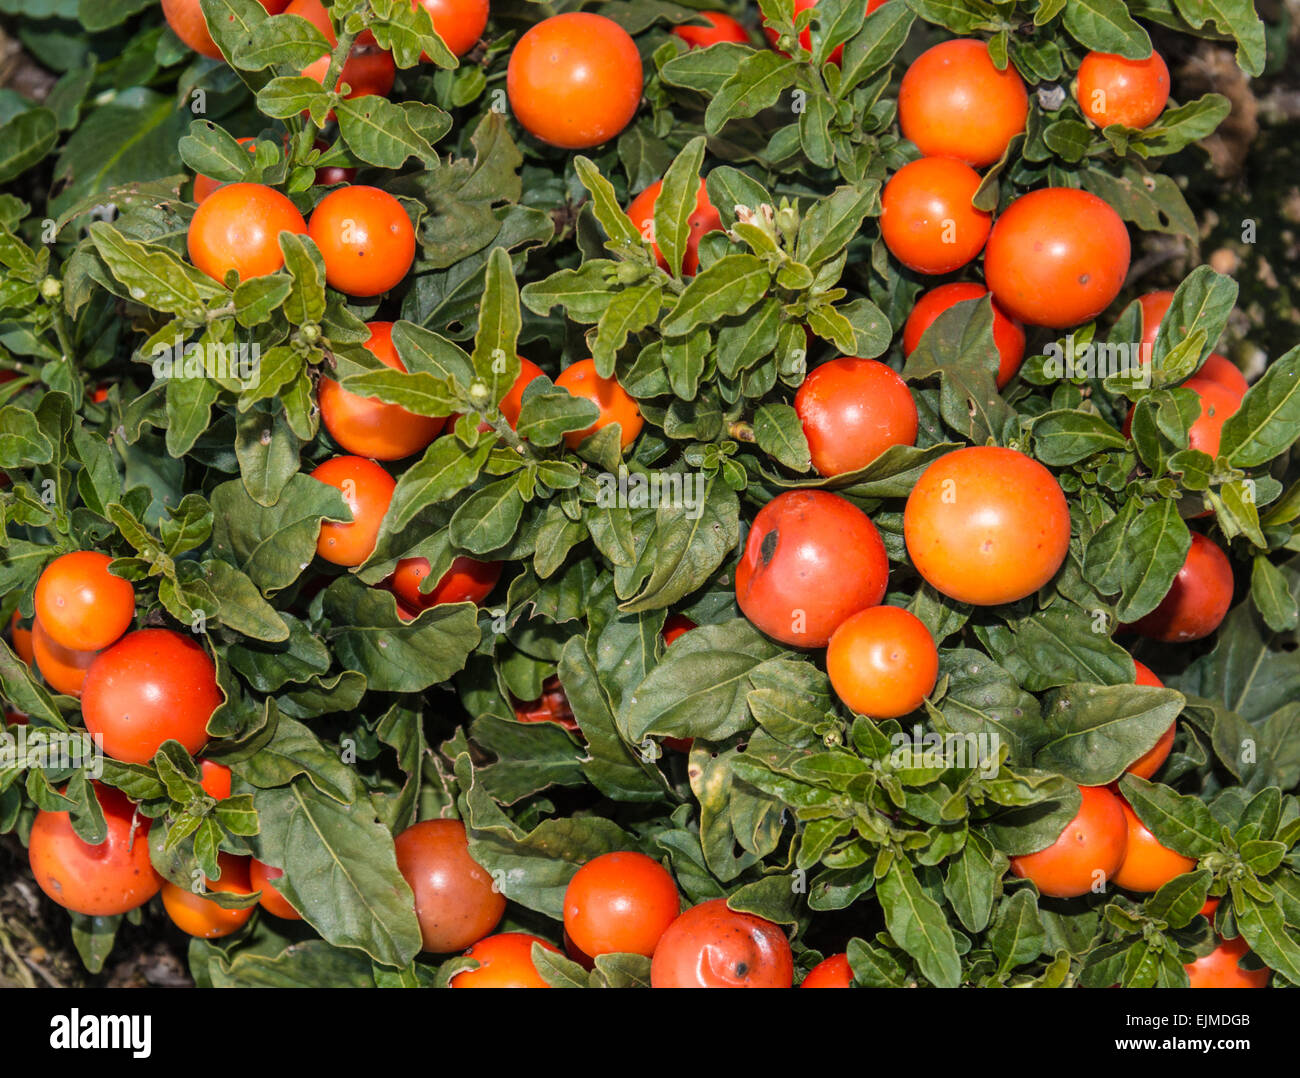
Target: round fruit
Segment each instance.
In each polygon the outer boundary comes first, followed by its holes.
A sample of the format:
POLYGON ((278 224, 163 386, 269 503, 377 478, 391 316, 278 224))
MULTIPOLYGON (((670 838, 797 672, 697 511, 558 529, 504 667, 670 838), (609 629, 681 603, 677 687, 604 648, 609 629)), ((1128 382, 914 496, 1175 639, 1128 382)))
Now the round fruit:
POLYGON ((1196 378, 1216 383, 1239 398, 1245 395, 1249 387, 1245 377, 1237 366, 1225 357, 1216 353, 1210 353, 1196 374, 1196 378))
POLYGON ((109 572, 110 556, 94 551, 78 551, 59 556, 45 568, 38 580, 35 591, 35 615, 52 641, 65 648, 80 651, 97 651, 113 643, 130 627, 135 615, 135 596, 130 581, 109 572))
POLYGON ((282 878, 284 874, 282 870, 265 864, 255 858, 250 860, 249 869, 251 890, 260 891, 259 905, 274 916, 287 920, 302 920, 301 916, 280 891, 274 888, 271 881, 282 878))
POLYGON ((322 522, 317 548, 318 555, 333 564, 354 567, 365 561, 374 549, 382 522, 390 504, 396 481, 374 461, 356 456, 336 456, 323 462, 311 473, 311 477, 340 490, 353 519, 349 522, 322 522))
MULTIPOLYGON (((214 192, 221 187, 226 186, 225 182, 216 180, 203 174, 197 174, 194 179, 193 190, 193 199, 196 204, 201 204, 214 192)), ((256 150, 256 137, 245 137, 237 140, 250 154, 254 154, 256 150)))
POLYGON ((526 723, 551 722, 575 733, 580 728, 574 717, 566 695, 557 677, 553 675, 543 681, 541 696, 535 700, 524 702, 514 701, 514 709, 516 720, 526 723))
MULTIPOLYGON (((198 0, 163 0, 162 7, 164 17, 171 29, 182 42, 202 55, 214 59, 223 59, 222 54, 211 35, 198 0)), ((285 8, 288 0, 258 0, 270 15, 280 14, 285 8)), ((234 22, 234 17, 230 15, 230 21, 234 22)))
POLYGON ((676 886, 671 876, 658 862, 641 853, 620 851, 601 855, 583 865, 571 879, 565 892, 563 920, 566 932, 576 947, 591 958, 610 953, 633 953, 651 957, 660 938, 680 912, 680 902, 676 886))
MULTIPOLYGON (((198 938, 210 939, 226 937, 240 930, 251 918, 256 907, 225 908, 203 894, 166 881, 162 884, 161 895, 164 907, 173 923, 185 933, 198 938)), ((226 852, 219 852, 218 857, 220 872, 219 880, 204 880, 205 891, 239 895, 249 895, 255 890, 250 882, 249 857, 237 857, 226 852)))
POLYGON ((1168 593, 1155 609, 1131 625, 1140 635, 1165 642, 1187 642, 1204 638, 1215 631, 1226 615, 1231 604, 1234 582, 1232 567, 1226 555, 1215 543, 1199 533, 1193 533, 1188 553, 1168 593))
POLYGON ((918 428, 918 414, 912 394, 898 374, 877 360, 847 357, 834 359, 815 367, 805 378, 795 396, 794 405, 810 448, 813 467, 821 476, 833 476, 864 469, 892 445, 915 445, 918 428))
MULTIPOLYGON (((772 47, 783 55, 791 55, 779 47, 780 35, 769 26, 763 25, 764 33, 772 47)), ((803 12, 816 7, 818 0, 794 0, 793 15, 797 18, 803 12)), ((811 25, 799 32, 799 44, 804 50, 812 51, 812 42, 811 25)), ((841 44, 833 50, 827 58, 828 62, 838 65, 842 62, 844 48, 841 44)), ((869 14, 881 5, 886 0, 869 0, 865 14, 869 14)))
POLYGON ((418 612, 439 604, 465 602, 481 603, 493 589, 501 576, 503 566, 502 562, 483 562, 464 556, 457 556, 448 569, 428 592, 421 592, 421 584, 428 576, 431 568, 428 560, 422 557, 400 559, 391 582, 391 588, 408 609, 418 612))
POLYGON ((620 134, 634 118, 643 92, 643 67, 635 42, 620 25, 603 16, 585 12, 571 12, 549 17, 535 24, 519 39, 510 56, 507 73, 507 91, 513 114, 527 131, 543 141, 567 150, 595 147, 620 134))
MULTIPOLYGON (((379 48, 372 32, 366 29, 355 40, 335 85, 336 90, 345 83, 350 87, 345 97, 351 99, 368 95, 386 96, 391 91, 395 78, 396 66, 391 54, 379 48)), ((291 0, 284 13, 305 18, 325 37, 332 50, 337 44, 337 36, 331 17, 320 0, 291 0)), ((325 53, 304 68, 302 74, 323 85, 330 63, 330 55, 325 53)), ((335 118, 332 111, 328 119, 335 118)))
POLYGON ((1138 298, 1142 322, 1142 334, 1140 352, 1141 362, 1145 365, 1151 362, 1154 342, 1161 323, 1172 303, 1174 292, 1165 290, 1146 294, 1138 298))
POLYGON ((1248 945, 1241 936, 1228 940, 1222 940, 1215 951, 1185 966, 1192 988, 1264 988, 1269 985, 1270 969, 1245 970, 1240 965, 1240 960, 1251 953, 1248 945))
MULTIPOLYGON (((960 302, 981 298, 989 293, 983 285, 965 282, 955 282, 932 289, 918 299, 904 326, 903 335, 904 356, 910 355, 919 344, 924 333, 941 313, 960 302)), ((1004 388, 1018 372, 1023 361, 1026 340, 1024 328, 1020 323, 1007 316, 997 303, 992 302, 993 327, 992 331, 999 358, 999 367, 996 382, 999 389, 1004 388)))
POLYGON ((491 933, 504 915, 507 900, 495 887, 491 876, 470 856, 464 824, 460 820, 436 819, 413 824, 395 838, 397 866, 414 893, 416 910, 425 952, 448 953, 466 948, 491 933))
POLYGON ((566 390, 575 397, 592 401, 600 410, 595 422, 585 430, 568 432, 563 437, 568 448, 576 448, 588 437, 612 423, 618 423, 621 429, 620 446, 625 449, 632 444, 643 428, 644 422, 636 402, 613 377, 603 378, 597 374, 594 359, 584 359, 570 365, 556 378, 555 385, 566 390))
POLYGON ((207 794, 217 800, 223 800, 231 796, 232 776, 230 768, 210 760, 202 760, 200 764, 200 784, 207 794))
POLYGON ((1122 806, 1127 826, 1127 838, 1123 863, 1113 879, 1115 884, 1128 890, 1143 893, 1152 893, 1171 880, 1195 869, 1197 862, 1163 846, 1142 822, 1130 805, 1124 802, 1122 806))
POLYGON ((544 376, 545 372, 536 364, 520 355, 520 372, 510 389, 498 404, 498 409, 514 430, 517 426, 523 403, 522 399, 524 391, 529 384, 536 379, 544 376))
POLYGON ((686 633, 697 627, 696 623, 685 615, 673 614, 666 619, 662 634, 662 638, 666 647, 671 645, 679 638, 686 633))
POLYGON ((791 988, 793 983, 793 956, 785 934, 777 925, 756 916, 729 909, 725 897, 707 901, 684 912, 663 933, 655 950, 651 967, 651 986, 657 988, 791 988))
POLYGON ((882 194, 881 234, 891 253, 904 265, 919 273, 934 275, 949 273, 968 263, 983 250, 990 234, 991 214, 973 207, 972 200, 980 184, 980 177, 970 166, 950 158, 923 158, 902 166, 887 183, 882 194))
POLYGON ((944 595, 961 602, 984 606, 1013 602, 1034 593, 1054 576, 1066 558, 1070 535, 1070 519, 1066 499, 1056 479, 1044 466, 1017 450, 985 446, 965 448, 945 455, 927 467, 908 498, 904 514, 904 535, 909 556, 921 576, 944 595))
POLYGON ((1043 895, 1060 898, 1077 897, 1102 888, 1113 878, 1123 864, 1127 841, 1127 824, 1122 800, 1104 787, 1080 787, 1082 803, 1078 813, 1049 847, 1031 854, 1011 858, 1011 869, 1015 875, 1031 880, 1043 895))
POLYGON ((165 740, 176 740, 194 756, 208 741, 207 725, 213 713, 223 702, 213 661, 192 638, 168 629, 146 629, 132 632, 97 656, 86 674, 81 707, 86 727, 92 734, 102 734, 105 753, 122 762, 148 764, 165 740))
POLYGON ((188 253, 194 265, 218 282, 224 283, 226 274, 234 269, 240 281, 273 273, 282 268, 284 261, 279 242, 280 232, 303 234, 308 230, 302 216, 287 197, 270 187, 253 183, 233 183, 221 187, 206 198, 193 215, 187 234, 188 253))
MULTIPOLYGON (((689 219, 690 230, 682 260, 681 272, 684 277, 694 276, 700 267, 698 249, 702 237, 709 232, 722 229, 722 222, 719 214, 709 201, 705 181, 701 179, 695 207, 689 219)), ((652 184, 635 197, 627 209, 628 217, 644 238, 653 245, 655 258, 663 270, 670 271, 669 265, 655 242, 654 225, 654 209, 662 187, 662 179, 652 184)))
POLYGON ((831 636, 826 654, 827 670, 832 686, 839 697, 854 712, 876 719, 898 718, 916 710, 934 688, 938 674, 938 653, 933 637, 923 622, 907 610, 884 605, 867 608, 846 619, 831 636))
MULTIPOLYGON (((1172 303, 1174 296, 1173 291, 1157 291, 1139 297, 1142 320, 1142 334, 1140 351, 1141 361, 1145 366, 1152 361, 1154 344, 1160 326, 1172 303)), ((1245 377, 1237 366, 1219 353, 1211 353, 1194 376, 1216 382, 1239 397, 1244 396, 1249 387, 1245 377)))
MULTIPOLYGON (((482 36, 489 18, 489 0, 412 0, 412 7, 422 6, 431 18, 434 29, 450 51, 459 58, 470 51, 482 36)), ((421 56, 427 62, 429 57, 421 56)))
POLYGON ((1000 215, 989 236, 984 267, 987 285, 1006 313, 1028 324, 1064 329, 1093 319, 1115 299, 1129 269, 1130 243, 1127 229, 1119 215, 1103 200, 1085 191, 1068 188, 1042 188, 1021 196, 1000 215))
MULTIPOLYGON (((352 393, 333 379, 322 378, 319 385, 318 398, 322 421, 330 435, 343 449, 358 456, 387 461, 403 459, 425 449, 444 427, 445 417, 429 417, 415 414, 400 406, 352 393)), ((364 346, 388 368, 407 371, 392 343, 392 322, 372 322, 367 324, 371 334, 364 346)))
POLYGON ((10 639, 15 654, 30 667, 34 660, 33 639, 33 628, 22 625, 19 613, 15 609, 10 622, 10 639))
POLYGON ((449 983, 450 988, 546 988, 550 987, 537 971, 532 958, 532 948, 535 943, 557 954, 562 953, 554 945, 534 935, 520 932, 507 932, 487 937, 478 941, 464 953, 479 962, 478 968, 461 972, 452 977, 449 983))
POLYGON ((403 280, 413 264, 416 246, 415 232, 409 217, 397 199, 378 188, 362 185, 352 185, 333 190, 323 198, 311 215, 306 231, 321 252, 329 285, 350 296, 371 297, 387 291, 403 280))
POLYGON ((681 39, 691 48, 701 48, 722 42, 750 44, 750 37, 742 24, 731 16, 720 12, 701 11, 692 14, 694 18, 706 20, 709 24, 707 27, 696 24, 684 24, 673 27, 672 33, 681 39))
POLYGON ((1199 400, 1200 414, 1192 424, 1188 434, 1189 448, 1206 453, 1212 457, 1218 457, 1222 428, 1227 419, 1239 409, 1242 397, 1219 382, 1196 374, 1181 385, 1195 392, 1199 400))
POLYGON ((1028 113, 1028 95, 1024 83, 1011 64, 1001 71, 994 65, 985 42, 966 38, 944 42, 927 50, 910 65, 901 82, 898 101, 898 116, 902 133, 928 157, 951 157, 979 168, 1001 159, 1013 137, 1025 130, 1028 113))
MULTIPOLYGON (((1150 750, 1128 767, 1125 771, 1145 779, 1150 779, 1163 764, 1168 757, 1173 745, 1177 725, 1175 721, 1150 750)), ((1139 661, 1134 660, 1136 671, 1135 684, 1150 687, 1163 688, 1163 683, 1149 668, 1139 661)))
POLYGON ((38 885, 54 902, 74 912, 89 916, 112 916, 128 912, 148 902, 159 890, 163 881, 151 866, 148 835, 152 820, 136 814, 135 807, 121 792, 94 782, 93 788, 104 815, 108 835, 101 845, 89 845, 74 832, 68 812, 38 811, 32 825, 29 843, 30 867, 38 885))
POLYGON ((760 630, 783 643, 804 647, 824 647, 845 619, 882 601, 888 581, 888 559, 879 532, 864 512, 840 496, 825 491, 805 490, 783 492, 762 508, 753 520, 735 578, 736 598, 742 612, 760 630))
POLYGON ((849 988, 853 986, 853 974, 846 953, 839 953, 825 959, 808 972, 801 984, 800 988, 849 988))
POLYGON ((82 692, 88 670, 99 653, 90 651, 77 651, 63 647, 51 639, 41 623, 34 620, 32 631, 32 648, 35 665, 49 686, 57 692, 78 697, 82 692))
POLYGON ((1076 97, 1085 116, 1100 127, 1118 123, 1131 128, 1145 128, 1158 118, 1168 100, 1170 89, 1169 71, 1161 55, 1153 50, 1148 58, 1134 61, 1115 54, 1089 52, 1078 69, 1076 97))

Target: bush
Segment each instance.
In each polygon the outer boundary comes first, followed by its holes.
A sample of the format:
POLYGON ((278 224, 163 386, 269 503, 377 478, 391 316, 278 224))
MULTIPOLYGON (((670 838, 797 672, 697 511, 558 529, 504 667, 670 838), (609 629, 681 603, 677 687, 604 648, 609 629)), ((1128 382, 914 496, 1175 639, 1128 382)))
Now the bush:
POLYGON ((1205 191, 1205 140, 1230 114, 1223 94, 1181 95, 1176 63, 1197 38, 1226 43, 1246 76, 1281 70, 1287 35, 1248 5, 1060 0, 491 3, 443 4, 436 33, 425 8, 399 0, 169 0, 161 5, 8 4, 30 80, 0 111, 0 439, 3 612, 0 831, 16 833, 90 975, 100 975, 126 922, 134 940, 188 939, 188 970, 198 985, 444 985, 458 975, 599 987, 679 984, 694 948, 739 931, 769 956, 716 974, 726 984, 799 984, 810 969, 840 985, 1150 985, 1300 983, 1299 485, 1300 347, 1248 373, 1216 353, 1238 302, 1236 281, 1200 264, 1160 297, 1134 271, 1154 241, 1198 263, 1202 228, 1183 190, 1205 191), (146 841, 157 881, 128 886, 92 865, 124 867, 146 841), (725 7, 741 30, 694 48, 689 33, 725 7), (585 54, 599 81, 564 70, 555 42, 585 54), (558 950, 576 923, 596 954, 558 950))

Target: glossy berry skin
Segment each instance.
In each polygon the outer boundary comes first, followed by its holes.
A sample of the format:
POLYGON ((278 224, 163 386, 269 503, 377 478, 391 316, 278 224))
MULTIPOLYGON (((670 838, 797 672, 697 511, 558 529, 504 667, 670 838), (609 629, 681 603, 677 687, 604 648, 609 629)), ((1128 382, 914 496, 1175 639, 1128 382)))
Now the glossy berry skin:
MULTIPOLYGON (((184 932, 197 938, 209 939, 222 938, 238 932, 252 917, 257 905, 240 908, 224 908, 210 898, 165 880, 161 892, 164 908, 174 924, 184 932)), ((216 880, 205 880, 206 891, 240 895, 251 894, 254 889, 251 884, 249 868, 250 858, 234 856, 224 851, 218 854, 220 877, 216 880)))
POLYGON ((555 381, 555 385, 568 391, 571 395, 593 401, 601 411, 592 426, 582 430, 569 432, 564 435, 564 443, 574 450, 588 437, 614 422, 620 423, 620 446, 627 449, 642 431, 644 421, 636 402, 613 377, 603 379, 596 371, 594 359, 584 359, 572 364, 563 371, 555 381))
POLYGON ((1028 92, 1013 64, 1001 72, 996 68, 983 41, 957 38, 929 48, 910 65, 899 86, 898 119, 904 136, 914 142, 926 157, 951 157, 975 167, 991 165, 1002 157, 1013 136, 1025 130, 1028 113, 1028 92))
POLYGON ((486 937, 469 948, 465 954, 479 962, 478 969, 461 971, 450 979, 449 988, 546 988, 550 987, 537 971, 532 958, 532 948, 535 943, 557 954, 562 953, 552 944, 534 935, 520 932, 507 932, 486 937))
POLYGON ((1195 392, 1199 401, 1200 413, 1189 429, 1188 438, 1189 448, 1206 453, 1212 457, 1218 456, 1223 426, 1227 419, 1240 408, 1242 397, 1220 382, 1199 374, 1185 380, 1182 386, 1195 392))
POLYGON ((703 48, 720 42, 750 43, 750 38, 743 25, 731 16, 720 12, 702 11, 694 14, 693 18, 706 20, 709 26, 701 26, 693 22, 676 26, 670 31, 682 40, 691 48, 703 48))
POLYGON ((828 957, 811 969, 801 983, 800 988, 853 988, 853 973, 845 952, 828 957))
MULTIPOLYGON (((910 355, 919 344, 925 332, 942 313, 960 302, 982 298, 989 293, 983 285, 970 282, 954 282, 929 290, 918 299, 904 326, 902 343, 905 357, 910 355)), ((1000 359, 996 382, 999 389, 1004 388, 1018 372, 1023 361, 1026 341, 1024 327, 1005 313, 997 303, 993 301, 993 339, 1000 359)))
MULTIPOLYGON (((682 259, 681 274, 684 278, 694 276, 700 267, 698 250, 701 239, 709 232, 722 229, 721 217, 709 200, 705 182, 701 180, 694 210, 689 218, 690 232, 682 259)), ((656 181, 635 197, 628 207, 628 217, 645 238, 653 244, 654 254, 660 268, 670 273, 670 268, 658 245, 654 243, 654 211, 662 186, 662 181, 656 181)))
POLYGON ((507 92, 513 114, 526 131, 545 142, 566 149, 582 149, 601 145, 621 133, 635 117, 643 91, 643 66, 635 42, 621 26, 606 17, 586 12, 570 12, 546 18, 532 26, 518 41, 511 54, 507 71, 507 92))
POLYGON ((553 675, 544 680, 542 688, 542 695, 535 700, 525 702, 514 701, 514 711, 517 720, 525 723, 552 722, 572 732, 577 732, 579 727, 558 677, 553 675))
POLYGON ((502 562, 483 562, 464 556, 457 556, 448 569, 429 591, 421 592, 421 584, 429 576, 430 564, 426 558, 406 558, 399 561, 391 582, 392 590, 409 609, 418 612, 439 604, 465 602, 481 603, 490 593, 500 578, 503 567, 502 562))
POLYGON ((1217 948, 1209 954, 1185 966, 1192 988, 1265 988, 1269 985, 1270 972, 1267 967, 1256 970, 1245 970, 1238 963, 1251 952, 1243 937, 1238 936, 1230 940, 1222 940, 1217 948))
MULTIPOLYGON (((1148 780, 1158 771, 1170 754, 1175 738, 1177 725, 1175 721, 1150 750, 1128 767, 1125 771, 1148 780)), ((1163 688, 1163 683, 1144 663, 1134 660, 1136 671, 1135 684, 1150 687, 1163 688)))
POLYGON ((201 760, 200 765, 200 784, 209 796, 217 800, 223 800, 231 796, 232 780, 232 773, 230 768, 211 760, 201 760))
POLYGON ((351 185, 333 190, 323 198, 311 215, 306 231, 322 253, 329 285, 350 296, 371 297, 386 292, 404 279, 414 261, 416 242, 413 225, 401 203, 385 191, 365 185, 351 185))
MULTIPOLYGON (((417 5, 423 7, 430 15, 435 31, 452 53, 459 57, 470 51, 482 36, 489 18, 489 0, 411 0, 413 10, 417 5)), ((422 56, 422 60, 428 61, 428 56, 422 56)))
POLYGON ((1116 885, 1131 891, 1142 893, 1153 893, 1167 882, 1196 868, 1197 862, 1162 845, 1138 817, 1130 805, 1124 802, 1123 807, 1127 828, 1127 836, 1125 858, 1113 880, 1116 885))
POLYGON ((836 694, 854 712, 876 719, 898 718, 916 711, 934 688, 938 674, 938 653, 933 637, 923 622, 907 610, 892 606, 880 605, 865 609, 845 620, 831 636, 826 653, 827 671, 836 694))
POLYGON ((923 158, 902 166, 887 183, 882 194, 881 234, 891 254, 910 270, 929 275, 946 274, 966 265, 984 249, 992 224, 991 214, 974 207, 971 202, 980 184, 980 177, 970 166, 951 158, 923 158))
POLYGON ((163 883, 150 862, 148 835, 152 820, 136 814, 134 805, 117 790, 95 782, 93 788, 105 817, 107 837, 103 844, 91 846, 76 835, 67 812, 38 811, 32 825, 28 853, 33 876, 43 892, 62 907, 87 916, 112 916, 128 912, 151 900, 163 883))
POLYGON ((697 627, 696 623, 685 615, 673 614, 667 618, 662 632, 662 636, 665 646, 669 646, 686 633, 697 627))
POLYGON ((195 756, 208 741, 207 723, 223 700, 212 659, 191 637, 166 629, 146 629, 132 632, 98 655, 88 670, 82 696, 82 710, 86 728, 93 734, 103 734, 105 752, 122 763, 148 764, 164 741, 174 739, 195 756))
POLYGON ((30 667, 34 660, 34 654, 32 642, 33 628, 22 625, 19 613, 15 610, 10 622, 10 641, 15 654, 30 667))
POLYGON ((582 866, 570 881, 564 896, 564 926, 569 938, 580 951, 591 958, 610 953, 633 953, 652 957, 659 939, 680 912, 680 901, 675 883, 667 871, 654 859, 634 851, 618 851, 598 856, 582 866))
POLYGON ((824 491, 802 490, 781 493, 759 511, 750 530, 735 578, 736 598, 742 612, 761 631, 783 643, 801 647, 824 647, 840 624, 859 611, 878 604, 884 598, 888 577, 888 559, 878 531, 866 514, 844 498, 824 491))
POLYGON ((1169 71, 1162 56, 1154 50, 1147 59, 1131 60, 1115 54, 1089 52, 1081 64, 1077 75, 1076 98, 1086 118, 1101 127, 1116 124, 1138 129, 1146 128, 1158 118, 1167 103, 1170 91, 1169 71))
POLYGON ((1079 812, 1052 844, 1041 851, 1011 858, 1011 870, 1017 876, 1031 880, 1045 896, 1060 898, 1078 897, 1109 884, 1123 863, 1127 845, 1127 825, 1122 800, 1104 787, 1080 787, 1082 802, 1079 812))
POLYGON ((939 458, 926 469, 909 496, 904 513, 904 534, 909 556, 921 576, 943 594, 958 601, 984 606, 1013 602, 1037 591, 1055 575, 1067 556, 1070 534, 1069 508, 1058 481, 1042 464, 1015 450, 988 446, 964 448, 939 458))
POLYGON ((35 591, 35 614, 52 640, 65 648, 82 651, 97 651, 114 642, 130 627, 135 615, 135 594, 130 582, 109 572, 110 556, 94 551, 77 551, 59 556, 46 567, 38 580, 35 591))
POLYGON ((834 476, 863 469, 893 445, 915 445, 918 427, 917 409, 910 391, 898 374, 880 361, 843 356, 821 364, 808 373, 795 396, 794 406, 810 448, 813 466, 820 476, 834 476))
POLYGON ((665 931, 656 947, 651 966, 651 985, 655 988, 791 988, 793 983, 793 957, 784 932, 775 924, 753 915, 729 910, 726 898, 717 898, 684 911, 665 931))
POLYGON ((226 273, 234 269, 240 281, 273 273, 281 269, 284 263, 278 237, 282 231, 305 235, 307 227, 300 213, 287 197, 270 187, 253 183, 234 183, 223 186, 209 195, 196 210, 187 232, 187 248, 193 265, 217 281, 224 283, 226 273))
POLYGON ((271 881, 282 878, 283 871, 252 858, 249 864, 250 885, 252 890, 260 891, 259 905, 266 911, 279 918, 286 920, 302 920, 301 916, 280 891, 274 888, 271 881))
MULTIPOLYGON (((322 420, 331 437, 347 452, 358 456, 387 461, 403 459, 423 450, 438 436, 446 421, 445 417, 428 417, 415 414, 400 406, 350 392, 333 379, 322 378, 318 388, 318 399, 322 420)), ((392 342, 392 322, 370 322, 370 336, 364 346, 387 367, 405 372, 406 368, 392 342)))
POLYGON ((1127 228, 1115 210, 1094 194, 1070 188, 1041 188, 1021 196, 1002 213, 989 236, 984 265, 986 283, 1005 313, 1028 324, 1061 329, 1085 323, 1104 311, 1117 296, 1128 272, 1131 248, 1127 228))
POLYGON ((420 926, 424 950, 433 953, 448 953, 464 949, 491 933, 504 915, 506 897, 494 888, 492 877, 470 856, 464 824, 457 820, 437 819, 416 823, 396 837, 395 845, 398 868, 414 892, 416 913, 420 926))
POLYGON ((31 639, 34 664, 48 685, 57 692, 72 696, 79 696, 82 692, 87 673, 98 652, 80 651, 65 648, 53 641, 39 621, 33 621, 31 639))
POLYGON ((391 501, 396 481, 374 461, 356 456, 337 456, 324 461, 311 473, 311 477, 339 489, 352 515, 350 522, 323 522, 316 550, 320 557, 335 564, 351 567, 359 565, 366 560, 374 549, 382 522, 391 501))
POLYGON ((1188 553, 1168 593, 1154 610, 1133 624, 1132 628, 1142 636, 1166 642, 1179 643, 1202 639, 1215 631, 1226 615, 1232 600, 1234 580, 1231 564, 1221 548, 1200 533, 1193 533, 1188 553))

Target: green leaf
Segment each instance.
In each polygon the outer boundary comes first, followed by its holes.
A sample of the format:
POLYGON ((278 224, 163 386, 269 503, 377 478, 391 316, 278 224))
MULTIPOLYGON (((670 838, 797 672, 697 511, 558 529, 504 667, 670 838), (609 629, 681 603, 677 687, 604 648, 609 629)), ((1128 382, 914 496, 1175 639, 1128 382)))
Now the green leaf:
POLYGON ((941 908, 922 888, 909 864, 901 858, 895 858, 889 870, 876 886, 888 930, 895 942, 911 955, 923 975, 936 987, 957 987, 961 979, 961 966, 954 937, 941 908))

